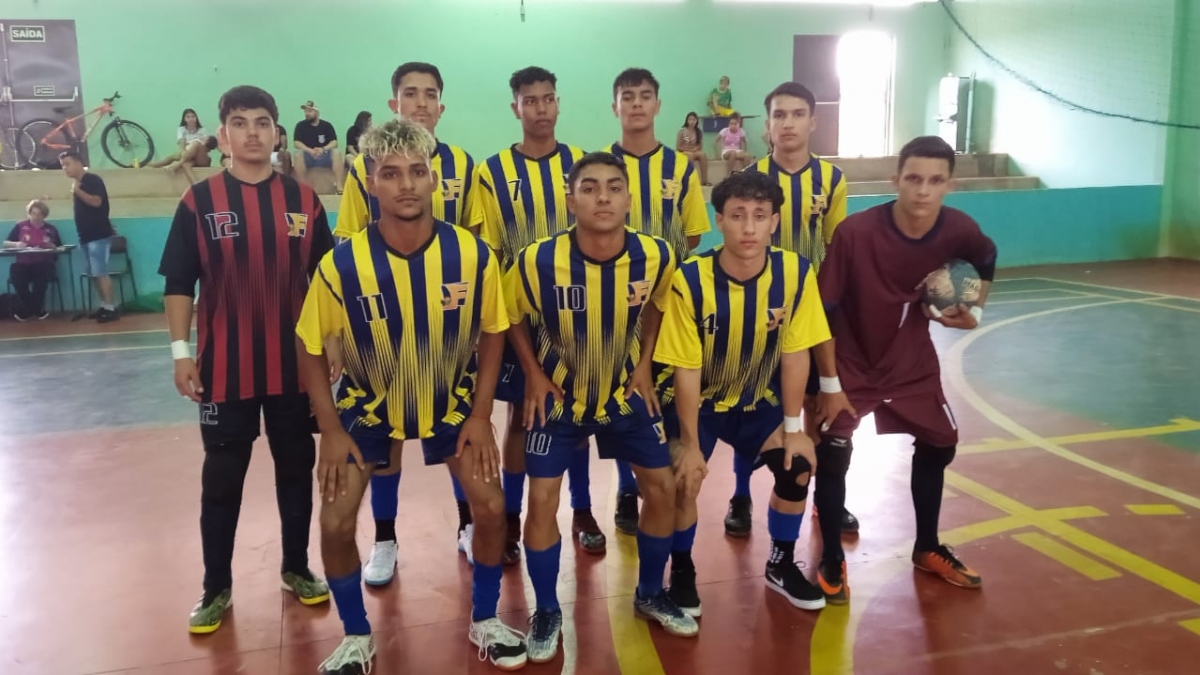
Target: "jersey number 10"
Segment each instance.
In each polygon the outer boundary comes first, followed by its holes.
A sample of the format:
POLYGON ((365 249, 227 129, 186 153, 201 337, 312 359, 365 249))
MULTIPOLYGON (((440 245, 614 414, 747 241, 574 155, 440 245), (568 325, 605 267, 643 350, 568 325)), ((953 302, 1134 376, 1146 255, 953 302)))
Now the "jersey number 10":
POLYGON ((585 287, 581 285, 569 285, 567 286, 557 285, 553 287, 558 309, 576 312, 585 311, 587 306, 587 296, 585 287))

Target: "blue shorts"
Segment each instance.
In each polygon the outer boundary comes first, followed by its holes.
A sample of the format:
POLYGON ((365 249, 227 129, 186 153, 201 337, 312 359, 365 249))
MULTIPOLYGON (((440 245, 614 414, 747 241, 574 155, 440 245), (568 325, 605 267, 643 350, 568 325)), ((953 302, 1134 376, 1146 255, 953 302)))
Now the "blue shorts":
POLYGON ((495 399, 501 401, 513 404, 523 404, 525 392, 525 377, 514 350, 507 343, 505 350, 495 392, 495 399))
POLYGON ((575 452, 588 452, 588 439, 595 435, 600 457, 604 459, 619 459, 641 468, 656 469, 670 466, 671 460, 661 417, 649 415, 641 398, 636 396, 629 400, 630 414, 613 418, 606 424, 591 422, 576 423, 569 420, 553 420, 529 432, 526 439, 526 474, 536 478, 556 478, 565 474, 575 452))
MULTIPOLYGON (((753 460, 759 456, 764 444, 783 423, 782 407, 767 407, 750 411, 701 412, 698 421, 699 444, 706 461, 710 458, 719 439, 732 446, 736 453, 753 460)), ((678 439, 680 430, 676 408, 672 405, 664 409, 664 425, 668 438, 678 439)))
POLYGON ((83 250, 88 276, 93 277, 108 277, 108 267, 112 236, 80 244, 83 250))
MULTIPOLYGON (((378 469, 390 468, 391 447, 394 440, 390 435, 391 428, 386 424, 373 427, 356 424, 353 415, 348 419, 344 411, 342 417, 343 424, 359 449, 366 464, 373 465, 378 469)), ((460 426, 441 423, 434 427, 432 436, 420 440, 423 452, 425 466, 441 464, 456 453, 460 426)), ((348 457, 346 462, 353 463, 353 457, 348 457)))
POLYGON ((314 157, 302 151, 303 159, 306 168, 324 168, 333 169, 333 156, 332 152, 327 150, 324 154, 319 157, 314 157))

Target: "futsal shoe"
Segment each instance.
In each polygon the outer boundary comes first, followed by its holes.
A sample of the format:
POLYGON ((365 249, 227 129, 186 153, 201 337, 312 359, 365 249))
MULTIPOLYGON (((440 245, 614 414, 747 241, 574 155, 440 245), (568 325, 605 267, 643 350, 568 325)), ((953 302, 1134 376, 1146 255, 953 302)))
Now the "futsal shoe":
POLYGON ((471 643, 479 647, 479 660, 489 660, 498 669, 506 671, 518 670, 525 666, 527 661, 527 650, 524 635, 518 631, 509 627, 495 617, 470 623, 468 637, 471 643))
POLYGON ((677 605, 684 614, 693 618, 700 618, 702 614, 701 603, 696 586, 695 580, 696 576, 695 569, 672 569, 670 575, 670 585, 668 589, 668 594, 673 602, 677 605))
POLYGON ((190 613, 188 631, 193 634, 209 634, 215 632, 222 624, 223 616, 232 604, 231 590, 227 589, 211 596, 207 593, 197 602, 190 613))
POLYGON ((326 583, 313 575, 310 571, 306 570, 302 573, 286 572, 282 574, 282 589, 294 594, 302 604, 310 606, 328 602, 331 596, 330 591, 326 583))
POLYGON ((919 552, 914 551, 912 558, 914 566, 918 569, 938 575, 950 584, 964 588, 977 589, 983 584, 980 575, 960 561, 954 554, 951 548, 943 544, 932 550, 919 552))
POLYGON ((685 614, 682 610, 671 598, 666 590, 662 590, 655 596, 648 598, 643 598, 635 592, 634 607, 636 614, 661 625, 666 632, 672 635, 680 637, 694 637, 698 634, 699 626, 694 618, 685 614))
POLYGON ((846 564, 844 560, 823 561, 818 565, 818 583, 827 603, 831 605, 843 605, 848 604, 850 597, 850 588, 848 582, 846 564))
MULTIPOLYGON (((850 512, 846 509, 843 509, 841 521, 841 532, 844 534, 858 534, 860 525, 858 519, 850 512)), ((814 502, 812 513, 814 518, 819 518, 818 510, 814 502)))
POLYGON ((376 653, 372 637, 368 635, 347 635, 333 652, 319 667, 319 675, 364 675, 371 672, 371 662, 376 653))
POLYGON ((765 577, 767 587, 781 594, 795 607, 806 610, 818 610, 824 608, 826 604, 826 599, 823 591, 809 582, 795 562, 789 560, 776 564, 767 563, 765 577))
POLYGON ((638 505, 638 495, 634 492, 619 493, 614 518, 614 523, 618 531, 624 534, 632 536, 637 534, 639 516, 638 505))
POLYGON ((736 538, 744 538, 749 537, 752 527, 752 521, 753 503, 751 498, 747 496, 734 496, 730 501, 724 521, 725 535, 736 538))
POLYGON ((505 545, 502 556, 502 564, 505 566, 512 566, 518 564, 520 560, 521 522, 519 513, 510 513, 506 515, 506 538, 505 545))
POLYGON ((600 555, 604 554, 606 550, 606 536, 600 529, 590 509, 576 509, 573 514, 572 527, 572 533, 579 547, 584 551, 591 554, 600 555))
POLYGON ((363 581, 370 586, 385 586, 393 580, 398 558, 398 543, 394 541, 383 541, 374 543, 369 559, 363 569, 363 581))
POLYGON ((466 557, 469 564, 474 566, 473 551, 472 543, 474 524, 469 522, 463 529, 459 531, 457 544, 459 552, 463 553, 466 557))
POLYGON ((530 631, 527 637, 526 644, 528 659, 534 663, 545 663, 553 660, 558 652, 563 618, 561 610, 542 610, 538 609, 530 619, 530 631))

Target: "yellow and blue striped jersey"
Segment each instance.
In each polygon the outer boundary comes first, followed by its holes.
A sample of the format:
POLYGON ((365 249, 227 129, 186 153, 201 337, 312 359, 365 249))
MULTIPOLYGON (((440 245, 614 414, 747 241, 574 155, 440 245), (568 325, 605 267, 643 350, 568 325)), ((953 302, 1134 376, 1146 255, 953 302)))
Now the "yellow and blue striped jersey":
POLYGON ((772 241, 773 245, 798 253, 806 258, 818 269, 825 256, 825 248, 832 240, 835 229, 845 219, 847 210, 847 179, 839 167, 814 155, 809 163, 797 173, 787 173, 769 155, 746 169, 766 174, 777 180, 784 193, 784 202, 781 212, 780 224, 772 241))
POLYGON ((615 143, 604 149, 623 160, 628 171, 631 200, 628 224, 631 229, 665 239, 670 243, 677 259, 683 261, 689 254, 688 237, 702 235, 712 229, 698 173, 685 156, 660 144, 656 149, 643 156, 633 155, 615 143))
POLYGON ((459 425, 471 411, 470 368, 480 333, 501 333, 510 326, 503 298, 502 276, 495 254, 469 231, 439 221, 427 246, 406 256, 390 248, 377 227, 369 227, 324 256, 305 300, 296 331, 310 353, 321 354, 326 337, 341 336, 346 380, 339 395, 338 408, 352 412, 355 424, 380 428, 396 439, 428 438, 439 424, 459 425))
MULTIPOLYGON (((729 277, 719 265, 721 246, 688 259, 675 273, 654 356, 656 361, 668 366, 701 370, 701 409, 707 411, 749 410, 782 405, 778 377, 781 354, 802 351, 831 338, 812 266, 801 255, 777 248, 769 249, 766 265, 758 276, 743 282, 729 277)), ((665 392, 664 400, 673 398, 672 392, 665 392)))
POLYGON ((581 149, 560 143, 552 153, 540 158, 532 158, 521 153, 513 146, 487 159, 479 167, 477 188, 473 193, 479 200, 483 218, 480 237, 498 252, 505 270, 510 266, 520 250, 540 239, 546 238, 566 229, 574 223, 567 206, 567 176, 574 164, 584 153, 581 149))
MULTIPOLYGON (((483 215, 471 208, 476 186, 476 166, 470 155, 460 148, 439 142, 431 161, 431 167, 441 181, 433 196, 433 215, 435 219, 469 229, 479 227, 483 215)), ((342 238, 348 238, 380 218, 378 200, 368 192, 368 174, 365 164, 365 157, 361 154, 356 157, 346 178, 333 235, 342 238)))
POLYGON ((505 283, 510 324, 514 325, 528 317, 535 326, 537 357, 546 375, 565 391, 564 402, 555 405, 550 418, 608 423, 612 418, 629 414, 631 409, 624 396, 624 388, 637 360, 641 314, 651 301, 663 311, 675 268, 675 256, 665 240, 628 230, 624 251, 607 262, 587 259, 578 248, 573 228, 523 249, 507 273, 505 283))

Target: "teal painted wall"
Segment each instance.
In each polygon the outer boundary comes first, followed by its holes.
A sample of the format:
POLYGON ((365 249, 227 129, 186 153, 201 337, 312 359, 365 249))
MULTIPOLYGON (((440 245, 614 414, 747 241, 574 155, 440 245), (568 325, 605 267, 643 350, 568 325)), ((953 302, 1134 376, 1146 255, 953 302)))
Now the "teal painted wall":
MULTIPOLYGON (((1164 191, 1164 227, 1167 236, 1164 253, 1182 257, 1200 258, 1200 129, 1172 129, 1169 134, 1168 153, 1164 191)), ((1178 0, 1178 21, 1174 38, 1175 64, 1172 92, 1171 120, 1179 123, 1200 124, 1200 8, 1194 0, 1178 0)))
MULTIPOLYGON (((988 0, 984 2, 953 2, 952 11, 983 47, 1014 70, 1064 98, 1092 108, 1160 120, 1166 120, 1170 112, 1173 51, 1170 35, 1175 24, 1176 0, 1075 0, 1068 2, 1041 0, 988 0)), ((1168 143, 1166 128, 1075 111, 1026 86, 985 58, 947 21, 949 40, 948 69, 961 76, 977 75, 979 82, 976 112, 977 151, 1008 152, 1021 174, 1039 176, 1049 188, 1162 184, 1168 143)), ((1193 39, 1200 39, 1200 32, 1192 31, 1193 39)), ((1181 6, 1195 1, 1179 0, 1181 6)))
MULTIPOLYGON (((996 242, 1000 252, 1000 267, 1012 267, 1039 264, 1090 262, 1153 257, 1157 246, 1163 192, 1161 186, 1129 186, 1123 187, 1056 190, 957 193, 948 196, 947 203, 972 215, 996 242)), ((116 219, 116 225, 120 233, 128 238, 138 291, 143 295, 161 293, 163 281, 156 272, 170 222, 168 217, 116 219)), ((889 195, 850 197, 849 211, 853 213, 890 200, 889 195)), ((52 220, 69 244, 76 241, 73 220, 52 220)), ((720 234, 714 230, 702 238, 701 249, 707 249, 721 241, 720 234)), ((5 279, 10 258, 0 258, 0 273, 5 279)), ((83 270, 82 259, 76 250, 74 259, 76 275, 83 270)), ((68 284, 66 262, 59 264, 60 280, 68 284)), ((70 303, 70 287, 64 286, 66 301, 70 303)), ((330 222, 335 222, 335 214, 330 214, 330 222)))
MULTIPOLYGON (((356 0, 338 3, 325 0, 198 0, 194 2, 139 0, 5 0, 3 15, 15 18, 70 18, 76 23, 87 105, 119 88, 119 113, 146 125, 160 144, 171 146, 182 107, 195 107, 208 127, 215 127, 218 95, 234 84, 253 83, 269 89, 279 102, 285 128, 302 118, 298 105, 313 98, 341 135, 361 108, 385 116, 392 69, 405 60, 423 60, 438 64, 445 78, 445 113, 438 135, 483 157, 511 144, 520 130, 509 109, 508 75, 530 63, 545 66, 558 74, 563 108, 559 136, 576 145, 595 148, 615 140, 620 131, 611 111, 613 77, 627 66, 652 68, 662 83, 663 108, 657 130, 668 141, 689 110, 700 110, 720 74, 731 76, 737 107, 759 115, 764 94, 792 74, 792 41, 795 34, 830 34, 865 28, 881 29, 897 36, 897 73, 894 136, 898 144, 932 129, 936 84, 943 70, 945 26, 933 4, 873 11, 861 6, 716 3, 712 0, 622 1, 526 0, 526 19, 522 23, 517 0, 356 0)), ((747 126, 755 150, 760 151, 761 118, 747 126)))

